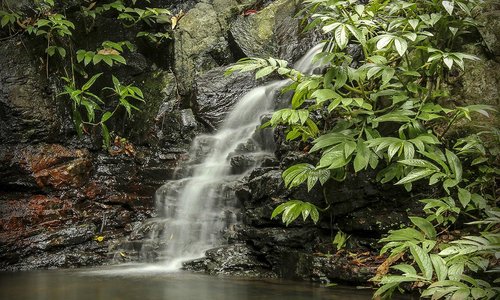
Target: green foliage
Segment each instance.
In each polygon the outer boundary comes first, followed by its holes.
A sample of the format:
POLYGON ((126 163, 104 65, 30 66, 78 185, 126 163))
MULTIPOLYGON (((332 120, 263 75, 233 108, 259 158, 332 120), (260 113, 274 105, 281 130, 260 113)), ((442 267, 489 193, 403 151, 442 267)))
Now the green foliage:
POLYGON ((7 26, 12 27, 15 23, 21 19, 21 15, 19 13, 0 10, 0 25, 2 28, 7 26))
POLYGON ((45 18, 38 19, 36 23, 27 27, 27 31, 29 34, 33 34, 37 36, 44 36, 47 41, 47 47, 45 50, 48 56, 52 56, 57 52, 63 59, 66 55, 66 50, 64 47, 56 45, 56 38, 64 38, 72 35, 71 29, 75 30, 75 25, 71 21, 67 20, 65 16, 60 14, 52 14, 45 18))
MULTIPOLYGON (((498 153, 498 130, 492 129, 450 137, 448 131, 461 121, 471 121, 475 116, 489 117, 494 108, 486 105, 444 106, 451 99, 448 82, 451 72, 458 74, 466 69, 466 61, 477 61, 477 57, 460 51, 460 41, 464 35, 476 31, 474 17, 479 8, 479 0, 458 0, 450 1, 425 0, 416 2, 396 1, 370 1, 366 6, 354 0, 307 0, 302 15, 311 21, 306 29, 320 27, 326 38, 323 50, 314 59, 324 70, 323 75, 306 75, 288 67, 286 62, 273 59, 248 58, 229 68, 226 73, 255 71, 257 79, 276 73, 292 81, 287 89, 295 92, 291 100, 291 107, 275 112, 269 124, 287 126, 287 140, 299 138, 304 142, 313 144, 309 151, 321 155, 316 164, 299 164, 284 170, 283 177, 286 187, 294 188, 307 182, 309 191, 319 180, 322 185, 332 179, 343 181, 349 172, 357 173, 370 168, 377 172, 376 181, 400 185, 410 192, 415 183, 424 181, 434 188, 436 198, 422 199, 424 217, 409 217, 413 226, 391 231, 380 241, 385 244, 380 252, 387 253, 393 259, 405 258, 405 263, 392 266, 392 274, 380 273, 373 280, 381 285, 373 297, 389 298, 402 282, 413 288, 421 288, 423 297, 454 299, 491 299, 499 296, 499 287, 474 277, 476 272, 489 272, 500 251, 496 184, 500 171, 495 158, 498 153), (320 115, 326 122, 321 131, 306 130, 314 127, 306 122, 317 123, 310 115, 320 115), (462 233, 455 241, 443 239, 451 226, 458 226, 462 233), (359 48, 364 55, 358 62, 348 50, 349 43, 359 48), (474 220, 461 228, 455 223, 459 217, 474 220)), ((273 217, 291 207, 283 220, 287 225, 300 215, 300 201, 294 199, 291 205, 282 204, 274 211, 273 217)))
POLYGON ((88 51, 80 49, 76 53, 78 63, 83 62, 86 67, 91 61, 95 65, 102 61, 106 63, 107 65, 112 66, 114 61, 121 64, 126 64, 126 60, 121 54, 124 50, 125 45, 130 51, 134 51, 135 47, 128 41, 118 42, 104 41, 102 44, 102 48, 98 49, 95 51, 88 51))
POLYGON ((115 76, 112 76, 113 88, 107 87, 103 88, 113 91, 113 97, 119 98, 113 110, 105 110, 100 106, 106 103, 98 96, 90 91, 95 82, 101 77, 102 73, 99 73, 91 77, 91 78, 79 88, 76 85, 75 81, 66 77, 62 77, 67 83, 65 86, 65 91, 58 96, 68 95, 72 105, 73 121, 78 134, 82 136, 85 126, 97 126, 101 127, 101 132, 103 139, 103 147, 107 150, 110 146, 111 137, 106 122, 113 117, 117 110, 121 107, 125 108, 130 118, 131 116, 131 109, 140 110, 129 102, 133 99, 144 102, 142 91, 137 87, 131 85, 123 86, 115 76), (96 115, 98 111, 100 115, 99 122, 96 115), (82 110, 85 110, 85 117, 82 116, 82 110))
POLYGON ((346 246, 347 240, 348 240, 350 236, 349 236, 342 231, 340 229, 335 236, 333 242, 332 240, 332 244, 336 246, 337 251, 341 250, 342 249, 346 246))
POLYGON ((317 223, 319 219, 319 212, 317 207, 313 204, 308 202, 304 202, 299 200, 290 200, 276 207, 272 213, 271 217, 272 219, 281 214, 282 214, 282 220, 287 226, 301 215, 304 221, 310 216, 314 223, 317 223))
MULTIPOLYGON (((0 28, 7 27, 10 34, 26 34, 44 37, 46 41, 45 53, 46 75, 52 74, 66 82, 64 90, 60 95, 65 95, 70 101, 73 121, 78 135, 91 134, 96 131, 89 131, 89 127, 99 127, 102 135, 104 148, 109 149, 111 142, 111 134, 106 124, 114 116, 118 109, 122 108, 126 113, 128 118, 132 118, 133 111, 139 110, 135 103, 145 101, 141 90, 134 85, 124 85, 111 73, 113 86, 104 88, 104 90, 111 91, 112 95, 103 96, 103 92, 94 90, 95 82, 103 78, 102 74, 88 75, 86 68, 89 64, 96 65, 103 62, 109 66, 127 63, 123 55, 125 51, 136 51, 135 46, 129 41, 116 42, 112 41, 103 41, 101 46, 94 50, 75 49, 72 39, 73 34, 83 32, 75 28, 75 24, 70 19, 74 16, 63 7, 55 6, 54 0, 34 0, 34 10, 27 12, 10 10, 7 4, 2 3, 0 14, 0 28), (49 57, 59 56, 58 63, 53 65, 49 64, 49 57), (109 106, 115 108, 108 111, 109 106)), ((138 26, 142 30, 152 30, 139 32, 136 36, 147 38, 158 44, 171 37, 166 29, 155 25, 160 24, 170 24, 173 19, 169 10, 161 8, 141 8, 135 7, 137 0, 127 1, 117 0, 111 3, 89 2, 87 6, 82 6, 81 11, 84 17, 85 30, 87 34, 91 32, 95 19, 103 13, 113 11, 117 18, 126 27, 138 26), (144 28, 144 24, 152 28, 144 28)), ((139 5, 151 2, 146 0, 139 5)), ((182 16, 178 15, 176 21, 182 16)), ((133 150, 131 144, 129 148, 133 150)))

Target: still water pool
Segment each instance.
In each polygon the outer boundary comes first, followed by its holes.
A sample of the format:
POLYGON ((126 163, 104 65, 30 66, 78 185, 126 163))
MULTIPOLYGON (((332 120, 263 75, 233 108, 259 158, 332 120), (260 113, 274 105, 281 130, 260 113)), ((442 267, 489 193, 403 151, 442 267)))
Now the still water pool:
POLYGON ((161 268, 153 266, 139 267, 131 266, 122 267, 67 270, 57 270, 18 272, 12 273, 4 272, 0 273, 0 299, 5 300, 101 300, 161 300, 264 300, 352 300, 371 299, 371 290, 364 290, 337 286, 328 288, 302 282, 278 280, 256 280, 216 277, 205 275, 182 272, 164 272, 161 268))

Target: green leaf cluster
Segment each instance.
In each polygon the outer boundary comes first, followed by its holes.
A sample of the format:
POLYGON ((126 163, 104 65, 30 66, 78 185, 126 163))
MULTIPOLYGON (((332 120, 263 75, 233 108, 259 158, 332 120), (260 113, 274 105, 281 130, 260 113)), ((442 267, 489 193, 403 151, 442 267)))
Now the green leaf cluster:
MULTIPOLYGON (((286 126, 287 140, 299 138, 310 145, 309 152, 319 156, 315 164, 297 164, 283 171, 283 180, 289 189, 306 183, 309 191, 319 180, 322 185, 328 185, 331 179, 341 181, 349 174, 374 169, 378 182, 400 185, 410 192, 416 183, 426 183, 433 188, 435 198, 420 199, 424 206, 421 216, 410 217, 411 226, 392 231, 380 241, 384 244, 381 251, 393 257, 405 257, 405 263, 393 266, 391 274, 381 274, 373 280, 380 285, 374 297, 390 298, 402 283, 411 283, 411 287, 421 287, 424 297, 455 299, 491 299, 499 296, 498 287, 474 277, 477 272, 489 272, 499 253, 497 213, 498 152, 499 131, 489 128, 476 133, 466 133, 458 137, 449 135, 450 129, 477 116, 490 118, 495 109, 491 106, 478 104, 465 106, 452 105, 449 85, 451 74, 466 72, 467 62, 479 60, 476 56, 460 51, 463 36, 478 29, 474 17, 480 9, 481 1, 472 0, 372 1, 365 5, 353 0, 305 0, 305 7, 300 13, 308 23, 305 30, 320 29, 325 37, 322 51, 313 60, 323 70, 322 74, 306 75, 288 67, 286 62, 274 59, 248 58, 228 68, 226 73, 255 71, 258 79, 272 74, 290 79, 291 83, 284 91, 294 91, 289 107, 275 112, 268 125, 286 126), (451 226, 457 226, 458 217, 473 220, 462 228, 463 234, 453 241, 445 240, 451 226), (354 57, 348 46, 360 48, 362 58, 354 57), (317 131, 304 130, 313 127, 306 122, 316 123, 317 131), (466 232, 480 232, 475 235, 466 232)), ((296 219, 301 203, 293 200, 295 204, 283 220, 287 224, 296 219)), ((273 216, 285 211, 287 206, 282 204, 273 216)))

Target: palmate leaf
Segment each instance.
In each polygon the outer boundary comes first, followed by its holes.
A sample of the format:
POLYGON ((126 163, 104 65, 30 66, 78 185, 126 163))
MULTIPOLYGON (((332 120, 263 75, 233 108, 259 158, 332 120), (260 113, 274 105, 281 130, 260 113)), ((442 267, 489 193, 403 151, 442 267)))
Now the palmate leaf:
POLYGON ((317 207, 313 204, 308 202, 304 202, 299 200, 291 200, 282 204, 275 208, 271 216, 271 220, 281 214, 282 214, 282 221, 287 226, 301 215, 302 215, 304 221, 310 216, 314 223, 317 223, 319 219, 319 212, 317 207))
POLYGON ((318 181, 323 185, 330 177, 330 170, 322 168, 317 168, 312 165, 305 163, 301 164, 293 165, 283 172, 282 177, 285 183, 285 187, 291 188, 296 187, 303 183, 307 181, 308 191, 310 191, 318 181))

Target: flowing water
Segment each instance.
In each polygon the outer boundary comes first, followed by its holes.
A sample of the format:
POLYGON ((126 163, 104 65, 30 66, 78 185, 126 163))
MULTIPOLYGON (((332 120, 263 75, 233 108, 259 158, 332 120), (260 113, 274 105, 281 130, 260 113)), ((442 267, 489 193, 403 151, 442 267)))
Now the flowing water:
MULTIPOLYGON (((149 231, 149 244, 146 240, 142 255, 148 258, 149 245, 161 239, 164 250, 160 258, 166 270, 175 270, 181 267, 181 262, 204 256, 205 251, 221 244, 222 233, 237 221, 237 202, 233 188, 236 182, 258 165, 266 158, 272 155, 273 146, 271 130, 258 130, 264 116, 269 115, 274 108, 273 101, 282 89, 290 81, 282 80, 252 89, 240 99, 226 117, 222 125, 215 134, 197 136, 193 142, 190 152, 190 161, 178 171, 179 179, 168 182, 158 190, 155 197, 160 217, 146 222, 144 226, 154 229, 149 231), (234 160, 240 158, 245 160, 243 167, 235 168, 234 160)), ((294 67, 298 70, 308 74, 315 66, 311 62, 312 58, 322 47, 321 43, 309 51, 294 67)))

